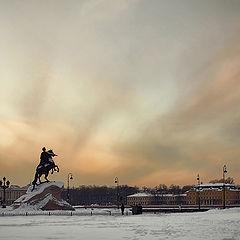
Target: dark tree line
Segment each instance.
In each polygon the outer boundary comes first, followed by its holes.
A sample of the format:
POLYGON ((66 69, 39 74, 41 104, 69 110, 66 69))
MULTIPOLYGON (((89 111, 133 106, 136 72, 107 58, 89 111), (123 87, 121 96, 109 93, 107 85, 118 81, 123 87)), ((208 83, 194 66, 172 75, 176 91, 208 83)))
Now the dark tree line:
POLYGON ((181 187, 179 185, 175 185, 173 184, 168 187, 164 184, 161 184, 153 188, 143 187, 143 191, 148 193, 155 194, 182 194, 191 189, 194 185, 188 185, 181 187))
MULTIPOLYGON (((168 186, 164 184, 160 184, 154 188, 144 187, 141 189, 137 187, 133 187, 125 185, 117 186, 119 187, 98 186, 92 185, 94 186, 86 186, 84 185, 77 188, 70 188, 70 201, 72 205, 89 205, 93 204, 106 205, 116 205, 122 203, 127 204, 127 196, 137 193, 141 191, 146 193, 155 194, 182 194, 191 189, 195 185, 187 185, 182 187, 173 184, 168 187, 168 186)), ((234 178, 228 177, 224 182, 234 184, 234 178)), ((216 179, 209 182, 212 183, 216 183, 223 182, 223 179, 216 179)), ((66 200, 67 198, 67 189, 64 189, 63 194, 63 199, 66 200)))
MULTIPOLYGON (((225 179, 225 183, 232 184, 234 184, 234 179, 230 177, 229 177, 225 179)), ((219 179, 215 179, 210 181, 210 183, 223 183, 224 179, 223 181, 223 178, 219 179)))
MULTIPOLYGON (((74 188, 70 189, 70 201, 72 205, 89 205, 93 204, 106 205, 111 205, 121 203, 126 203, 127 196, 139 192, 139 188, 137 187, 130 187, 125 185, 116 187, 98 186, 92 185, 94 186, 84 186, 84 185, 77 188, 74 188)), ((64 189, 63 194, 63 199, 66 200, 67 198, 67 189, 64 189)))
MULTIPOLYGON (((193 186, 187 186, 181 187, 177 185, 172 185, 168 187, 162 183, 154 188, 150 188, 144 187, 140 190, 137 186, 133 187, 125 185, 116 187, 98 186, 92 185, 94 186, 82 186, 75 188, 70 189, 70 201, 72 205, 89 205, 93 204, 106 205, 113 205, 121 203, 127 204, 127 196, 143 191, 147 193, 154 194, 179 194, 184 193, 193 186)), ((67 189, 64 189, 63 194, 63 199, 66 200, 67 198, 67 189)))

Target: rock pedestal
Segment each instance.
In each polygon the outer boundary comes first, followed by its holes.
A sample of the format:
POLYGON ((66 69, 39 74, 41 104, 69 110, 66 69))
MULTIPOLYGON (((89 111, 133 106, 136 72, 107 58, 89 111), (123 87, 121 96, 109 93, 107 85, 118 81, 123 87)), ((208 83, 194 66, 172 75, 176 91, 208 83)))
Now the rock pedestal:
POLYGON ((44 183, 34 187, 36 188, 32 192, 32 186, 29 187, 25 195, 22 196, 15 201, 12 205, 13 209, 18 209, 39 210, 74 210, 74 208, 60 197, 63 190, 64 185, 63 182, 47 182, 49 183, 44 183))

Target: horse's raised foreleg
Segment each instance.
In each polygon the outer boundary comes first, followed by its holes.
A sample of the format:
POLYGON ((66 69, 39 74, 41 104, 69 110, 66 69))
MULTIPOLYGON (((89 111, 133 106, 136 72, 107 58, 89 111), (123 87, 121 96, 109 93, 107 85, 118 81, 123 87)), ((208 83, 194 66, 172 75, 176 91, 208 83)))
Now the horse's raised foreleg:
POLYGON ((54 170, 58 172, 59 172, 59 167, 56 165, 55 164, 54 170), (57 171, 56 169, 57 167, 57 171))
POLYGON ((59 171, 59 167, 56 165, 54 165, 51 170, 52 170, 51 173, 52 175, 54 171, 60 172, 59 171))

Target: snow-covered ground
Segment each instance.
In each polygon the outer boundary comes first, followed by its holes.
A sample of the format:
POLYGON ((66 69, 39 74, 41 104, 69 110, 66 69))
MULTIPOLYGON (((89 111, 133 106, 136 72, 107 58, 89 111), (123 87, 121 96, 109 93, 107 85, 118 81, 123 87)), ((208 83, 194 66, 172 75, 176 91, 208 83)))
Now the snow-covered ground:
POLYGON ((6 216, 2 216, 0 211, 0 240, 31 239, 39 240, 46 239, 67 239, 71 240, 80 239, 108 240, 119 239, 130 239, 134 240, 143 239, 185 239, 189 240, 202 239, 208 240, 212 239, 217 240, 233 240, 240 239, 240 208, 233 208, 231 209, 219 210, 217 209, 206 212, 198 213, 184 213, 162 214, 150 214, 121 216, 118 209, 112 210, 111 217, 107 209, 94 209, 92 217, 90 214, 91 209, 78 209, 71 217, 70 212, 62 216, 60 211, 50 215, 6 216))

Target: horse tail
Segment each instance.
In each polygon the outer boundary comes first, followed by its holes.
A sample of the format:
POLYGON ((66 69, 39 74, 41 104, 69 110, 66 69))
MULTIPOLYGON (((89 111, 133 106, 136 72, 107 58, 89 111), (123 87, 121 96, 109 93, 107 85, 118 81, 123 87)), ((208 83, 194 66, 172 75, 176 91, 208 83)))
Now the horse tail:
POLYGON ((38 176, 37 169, 35 175, 33 182, 32 183, 33 187, 32 191, 33 191, 37 182, 38 176))

